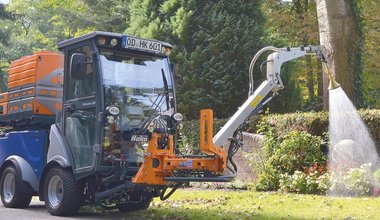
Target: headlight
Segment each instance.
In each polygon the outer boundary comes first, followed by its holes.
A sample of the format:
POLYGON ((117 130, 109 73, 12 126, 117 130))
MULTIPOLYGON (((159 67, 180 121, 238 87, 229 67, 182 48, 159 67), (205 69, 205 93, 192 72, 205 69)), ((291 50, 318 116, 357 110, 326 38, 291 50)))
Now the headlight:
POLYGON ((118 108, 115 106, 109 106, 105 109, 112 115, 118 115, 120 112, 119 108, 118 108))
POLYGON ((114 47, 117 45, 118 41, 115 37, 114 40, 113 38, 110 42, 110 45, 114 47))
POLYGON ((98 44, 101 45, 105 45, 106 43, 106 38, 104 37, 99 37, 98 40, 98 44))
POLYGON ((172 117, 174 117, 172 118, 178 122, 181 122, 183 119, 183 115, 180 113, 174 113, 172 117))
POLYGON ((169 56, 172 50, 173 49, 168 47, 162 46, 161 51, 162 49, 162 53, 163 53, 168 56, 169 56))

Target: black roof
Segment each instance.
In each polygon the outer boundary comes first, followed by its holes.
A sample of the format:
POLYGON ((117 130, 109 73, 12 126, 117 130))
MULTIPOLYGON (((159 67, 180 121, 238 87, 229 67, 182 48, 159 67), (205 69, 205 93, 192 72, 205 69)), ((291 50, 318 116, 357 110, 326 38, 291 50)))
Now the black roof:
MULTIPOLYGON (((124 36, 125 34, 114 33, 110 32, 95 31, 84 35, 77 37, 69 39, 63 41, 58 43, 58 49, 60 50, 67 46, 83 41, 93 38, 94 38, 99 35, 104 36, 115 37, 120 38, 124 36)), ((172 48, 172 45, 166 42, 160 41, 164 46, 172 48)))

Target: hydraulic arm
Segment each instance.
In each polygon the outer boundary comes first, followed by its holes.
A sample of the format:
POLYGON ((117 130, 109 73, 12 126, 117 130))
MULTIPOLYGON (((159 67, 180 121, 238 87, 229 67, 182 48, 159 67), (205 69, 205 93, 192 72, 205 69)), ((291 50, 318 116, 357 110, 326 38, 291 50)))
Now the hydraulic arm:
POLYGON ((162 133, 154 133, 149 143, 149 146, 144 158, 144 162, 137 174, 134 178, 132 182, 155 185, 165 185, 169 182, 209 181, 216 182, 221 182, 230 181, 235 177, 237 169, 232 159, 233 154, 243 144, 235 138, 237 129, 242 125, 249 116, 256 112, 272 98, 264 99, 271 92, 275 95, 280 90, 284 88, 283 82, 280 77, 280 71, 283 63, 306 55, 316 55, 323 60, 323 56, 320 47, 316 46, 307 46, 309 47, 291 48, 282 48, 268 47, 264 48, 257 53, 253 59, 250 68, 250 88, 249 97, 239 109, 213 138, 213 112, 209 109, 201 111, 200 122, 200 149, 205 155, 190 155, 186 156, 175 154, 173 136, 162 133), (274 51, 267 58, 266 62, 267 70, 267 79, 253 92, 253 79, 252 74, 254 65, 259 56, 266 51, 274 51), (230 141, 229 149, 226 151, 221 147, 230 141), (160 147, 163 139, 167 140, 167 144, 164 148, 160 147), (226 169, 231 171, 232 175, 226 175, 226 169), (230 164, 235 168, 230 168, 230 164))
POLYGON ((312 55, 316 54, 317 56, 322 58, 322 53, 319 46, 307 46, 309 47, 291 48, 282 48, 268 47, 264 48, 257 53, 253 59, 249 70, 250 76, 250 86, 249 97, 239 109, 214 137, 213 141, 216 146, 221 146, 226 143, 236 130, 251 114, 263 101, 263 99, 272 91, 275 95, 280 90, 284 88, 284 86, 280 76, 282 64, 288 61, 293 60, 306 55, 312 55), (267 67, 267 79, 253 92, 253 67, 259 56, 266 51, 275 51, 268 56, 266 61, 267 67))

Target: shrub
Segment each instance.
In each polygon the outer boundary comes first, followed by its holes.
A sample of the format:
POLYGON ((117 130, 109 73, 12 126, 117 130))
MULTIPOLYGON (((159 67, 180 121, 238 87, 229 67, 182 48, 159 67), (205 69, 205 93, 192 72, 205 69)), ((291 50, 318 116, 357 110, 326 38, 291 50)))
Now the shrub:
POLYGON ((280 190, 286 192, 290 192, 308 194, 316 194, 325 193, 327 188, 327 185, 326 188, 322 185, 320 187, 320 184, 326 184, 321 182, 322 178, 325 174, 321 175, 318 171, 314 171, 314 172, 308 175, 305 173, 301 171, 295 171, 293 175, 290 175, 286 173, 280 175, 280 181, 279 179, 280 186, 280 190))
MULTIPOLYGON (((328 112, 312 112, 302 113, 299 112, 295 113, 278 115, 280 114, 253 117, 248 120, 245 129, 248 132, 266 134, 263 148, 257 149, 245 156, 250 161, 258 176, 255 186, 256 190, 278 190, 280 187, 280 180, 283 182, 281 186, 291 191, 285 183, 288 179, 283 180, 283 178, 292 178, 296 171, 304 172, 306 176, 307 193, 324 193, 327 191, 328 181, 331 177, 330 174, 326 173, 325 156, 320 150, 320 144, 328 141, 327 133, 328 127, 328 112)), ((185 153, 198 154, 199 136, 199 120, 183 122, 183 127, 180 131, 182 139, 180 143, 180 147, 185 153)), ((369 131, 378 143, 380 139, 380 110, 360 110, 359 113, 368 126, 369 131)), ((338 178, 331 181, 332 187, 346 189, 346 184, 343 179, 338 178)), ((214 134, 226 123, 227 119, 216 119, 214 122, 214 134)), ((356 184, 352 182, 352 187, 356 186, 365 188, 365 181, 356 184)), ((359 178, 360 175, 353 172, 352 179, 359 178)), ((378 171, 378 180, 380 184, 380 171, 378 171)), ((299 193, 303 189, 298 189, 299 193)))
MULTIPOLYGON (((287 134, 291 131, 303 131, 315 136, 319 136, 327 143, 328 119, 328 112, 305 112, 307 113, 295 112, 297 113, 285 114, 261 115, 249 118, 246 125, 245 131, 255 133, 261 133, 267 127, 271 127, 274 137, 279 138, 287 134)), ((199 136, 199 120, 185 121, 180 131, 181 137, 180 148, 185 149, 190 153, 194 152, 198 154, 199 136)), ((380 143, 380 110, 360 110, 359 113, 367 125, 369 130, 376 141, 380 143)), ((214 135, 227 121, 227 119, 214 119, 214 135)))
POLYGON ((322 141, 320 137, 314 136, 305 132, 297 132, 293 131, 286 135, 285 135, 278 148, 274 152, 270 158, 270 162, 282 172, 293 174, 296 171, 301 171, 308 170, 308 168, 313 166, 314 164, 321 165, 325 164, 326 156, 321 152, 320 147, 322 141))
POLYGON ((332 172, 330 179, 330 194, 338 196, 366 196, 370 195, 371 188, 376 184, 374 180, 374 175, 371 170, 371 164, 364 164, 357 168, 352 168, 346 172, 332 172))
POLYGON ((330 181, 330 174, 327 172, 318 177, 318 185, 317 192, 321 194, 326 194, 328 190, 330 181))
MULTIPOLYGON (((264 124, 271 125, 275 136, 280 137, 286 134, 291 131, 304 131, 313 135, 323 137, 324 141, 328 141, 326 135, 328 131, 328 112, 321 111, 323 112, 299 112, 287 114, 276 114, 261 116, 258 118, 253 118, 248 121, 247 131, 254 132, 258 132, 264 124)), ((380 142, 380 110, 359 110, 358 112, 361 117, 368 127, 369 130, 376 142, 380 142)))
POLYGON ((280 175, 279 171, 277 170, 269 164, 268 164, 264 166, 264 169, 258 171, 258 178, 255 185, 256 190, 263 191, 275 191, 279 189, 279 185, 280 175))
POLYGON ((348 175, 344 178, 346 185, 346 186, 350 193, 349 194, 356 197, 359 196, 368 196, 370 192, 371 186, 371 180, 372 182, 370 166, 367 165, 369 164, 365 164, 360 167, 361 168, 357 168, 351 169, 348 173, 348 175))
POLYGON ((376 183, 376 185, 380 186, 380 169, 377 169, 374 173, 374 179, 376 183))
POLYGON ((264 145, 261 151, 254 152, 247 156, 258 171, 258 178, 256 184, 256 189, 265 191, 272 190, 276 190, 280 188, 284 191, 302 193, 318 193, 318 177, 324 172, 326 157, 320 150, 320 145, 323 140, 319 137, 311 135, 305 132, 294 131, 280 138, 276 138, 270 127, 266 127, 265 130, 266 136, 264 145), (258 156, 255 154, 260 154, 267 158, 260 160, 261 164, 257 161, 258 156))
POLYGON ((286 173, 280 175, 280 182, 279 180, 280 186, 280 190, 286 192, 305 193, 307 192, 307 175, 304 173, 300 171, 296 171, 293 175, 290 175, 286 173))

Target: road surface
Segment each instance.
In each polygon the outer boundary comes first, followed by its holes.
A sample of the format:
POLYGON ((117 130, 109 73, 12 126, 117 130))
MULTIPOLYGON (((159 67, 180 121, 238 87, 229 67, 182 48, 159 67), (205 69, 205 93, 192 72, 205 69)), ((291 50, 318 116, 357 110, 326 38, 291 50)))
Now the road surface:
POLYGON ((82 210, 74 217, 56 217, 49 214, 45 207, 44 202, 40 202, 37 197, 34 197, 29 207, 25 209, 12 209, 4 207, 0 199, 0 220, 45 220, 82 219, 87 219, 91 220, 104 219, 127 220, 136 220, 134 219, 141 220, 146 220, 146 218, 140 218, 135 215, 131 215, 127 213, 97 213, 89 209, 87 210, 82 210))

